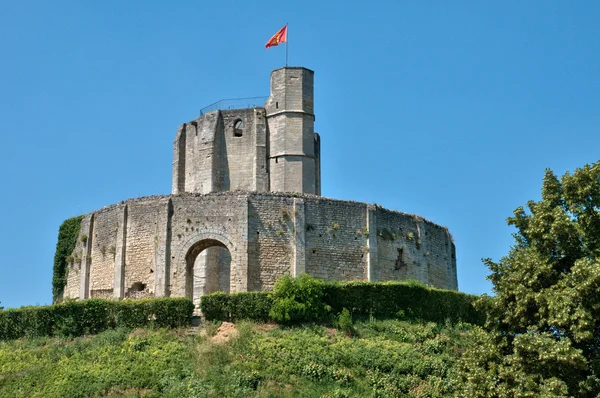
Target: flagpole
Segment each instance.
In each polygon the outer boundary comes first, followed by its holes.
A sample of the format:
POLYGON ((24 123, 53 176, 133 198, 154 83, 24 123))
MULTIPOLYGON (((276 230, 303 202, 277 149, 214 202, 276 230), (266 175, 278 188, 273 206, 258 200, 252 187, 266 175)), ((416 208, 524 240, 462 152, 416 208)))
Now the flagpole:
POLYGON ((288 65, 288 50, 289 36, 289 29, 287 28, 288 24, 286 22, 286 68, 288 65))

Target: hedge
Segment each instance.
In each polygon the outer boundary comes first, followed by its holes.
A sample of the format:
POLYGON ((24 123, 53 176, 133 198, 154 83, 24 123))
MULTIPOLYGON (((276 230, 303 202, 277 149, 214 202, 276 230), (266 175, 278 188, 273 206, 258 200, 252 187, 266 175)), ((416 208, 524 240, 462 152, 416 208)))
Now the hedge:
POLYGON ((80 227, 83 216, 77 216, 64 221, 60 227, 57 242, 54 260, 52 286, 53 302, 57 302, 58 299, 62 297, 63 291, 67 281, 67 269, 68 271, 67 257, 71 255, 75 247, 78 235, 80 231, 80 227))
POLYGON ((230 294, 226 294, 221 292, 204 295, 201 299, 201 311, 206 320, 212 321, 213 320, 231 321, 244 320, 251 320, 264 322, 270 320, 269 316, 269 312, 273 304, 273 299, 270 292, 242 292, 230 294))
POLYGON ((54 335, 74 337, 89 334, 94 334, 104 330, 119 327, 127 327, 131 328, 142 327, 172 328, 190 325, 194 306, 190 299, 182 298, 157 298, 153 299, 118 301, 99 299, 91 299, 80 301, 67 301, 56 305, 23 307, 19 309, 12 309, 0 311, 0 340, 16 339, 23 337, 54 336, 54 335))
MULTIPOLYGON (((355 317, 395 318, 400 317, 436 322, 465 322, 473 324, 483 325, 485 318, 484 314, 474 308, 473 303, 478 297, 463 293, 429 287, 419 282, 409 281, 405 282, 347 282, 343 283, 323 282, 322 302, 331 307, 330 316, 337 315, 346 307, 355 317)), ((216 293, 203 296, 201 300, 201 310, 207 320, 221 320, 234 321, 240 319, 260 321, 274 320, 269 315, 270 309, 277 298, 271 293, 265 292, 231 293, 216 293)), ((323 316, 315 313, 311 321, 319 321, 323 316)))
POLYGON ((455 291, 438 289, 413 281, 372 283, 358 281, 360 282, 334 283, 325 283, 325 291, 323 299, 332 308, 332 312, 338 314, 346 307, 354 316, 373 316, 378 318, 403 317, 418 319, 439 323, 448 320, 452 322, 465 322, 473 324, 483 325, 485 319, 484 314, 476 310, 473 303, 478 297, 455 291))

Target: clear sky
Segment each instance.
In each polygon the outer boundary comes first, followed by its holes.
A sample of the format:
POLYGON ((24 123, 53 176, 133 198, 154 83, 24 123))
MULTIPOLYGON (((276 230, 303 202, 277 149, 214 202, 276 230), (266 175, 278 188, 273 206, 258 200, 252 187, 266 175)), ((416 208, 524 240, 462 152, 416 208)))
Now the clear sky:
POLYGON ((363 201, 422 216, 449 229, 456 240, 459 290, 477 294, 491 292, 483 257, 498 259, 510 249, 512 231, 504 222, 515 208, 539 197, 544 168, 551 167, 558 175, 600 159, 600 2, 594 1, 370 1, 235 2, 227 1, 4 1, 0 15, 0 302, 7 307, 50 303, 52 267, 58 229, 64 219, 133 197, 171 193, 172 146, 177 126, 198 116, 199 109, 220 99, 269 95, 269 72, 285 64, 285 46, 265 50, 264 44, 284 23, 289 23, 289 64, 315 70, 315 127, 322 139, 322 194, 328 197, 363 201))

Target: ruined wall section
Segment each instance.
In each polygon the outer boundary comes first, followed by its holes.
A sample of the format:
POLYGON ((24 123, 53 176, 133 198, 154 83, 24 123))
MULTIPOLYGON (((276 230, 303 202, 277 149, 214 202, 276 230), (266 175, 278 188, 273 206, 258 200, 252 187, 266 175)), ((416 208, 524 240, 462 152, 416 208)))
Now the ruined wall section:
POLYGON ((284 275, 291 275, 291 266, 293 259, 294 225, 293 219, 294 215, 294 201, 292 197, 286 196, 267 195, 253 195, 249 196, 248 211, 248 258, 249 290, 268 290, 272 289, 276 279, 284 275))
POLYGON ((401 213, 377 207, 376 213, 377 225, 377 242, 378 254, 377 264, 374 270, 375 281, 415 279, 440 288, 457 289, 455 266, 452 266, 452 258, 451 249, 453 245, 447 230, 418 216, 401 213))
POLYGON ((366 269, 367 238, 368 232, 366 222, 366 205, 360 203, 311 198, 305 201, 306 259, 306 272, 310 275, 321 279, 334 280, 367 280, 366 269))
POLYGON ((89 298, 89 268, 88 245, 91 228, 93 228, 93 214, 88 214, 82 219, 79 232, 74 249, 70 256, 69 273, 67 277, 67 283, 64 290, 63 298, 68 299, 82 299, 89 298))
POLYGON ((187 194, 133 199, 103 209, 84 217, 70 267, 64 297, 69 298, 110 297, 119 298, 137 298, 153 296, 191 296, 194 285, 200 293, 229 286, 229 291, 270 290, 279 276, 307 273, 321 279, 345 281, 354 280, 378 281, 415 279, 440 288, 457 289, 455 249, 447 230, 419 217, 357 202, 328 199, 312 195, 276 193, 220 192, 207 195, 187 194), (221 261, 211 280, 210 270, 197 273, 204 281, 191 280, 189 276, 195 271, 194 259, 202 250, 217 246, 227 248, 231 257, 230 270, 221 270, 227 261, 221 261))
POLYGON ((429 284, 436 286, 445 286, 449 289, 458 290, 457 274, 456 269, 456 259, 455 246, 449 233, 446 229, 434 225, 430 225, 426 230, 426 237, 425 241, 430 249, 428 250, 427 263, 429 279, 429 284))
MULTIPOLYGON (((218 158, 220 154, 220 144, 218 132, 223 130, 222 121, 219 111, 215 111, 206 114, 199 118, 183 125, 186 133, 178 134, 174 146, 174 155, 177 157, 174 163, 181 170, 180 163, 184 162, 184 188, 185 192, 209 193, 218 190, 218 171, 219 167, 218 158), (180 142, 185 138, 185 151, 181 151, 183 146, 180 142)), ((178 173, 177 178, 180 178, 178 173)))
POLYGON ((165 201, 155 197, 148 197, 127 202, 127 218, 125 250, 125 263, 123 275, 124 298, 138 298, 153 297, 155 293, 155 284, 156 256, 158 248, 159 237, 165 217, 166 210, 165 201))
POLYGON ((68 269, 67 282, 63 294, 63 298, 68 299, 78 299, 80 292, 81 266, 80 262, 72 262, 68 264, 68 269))
POLYGON ((268 160, 269 149, 268 134, 268 128, 266 116, 266 112, 264 108, 254 108, 254 124, 253 128, 255 132, 255 140, 254 144, 255 148, 254 177, 253 175, 254 187, 253 191, 261 192, 270 191, 270 182, 268 160))
POLYGON ((174 143, 174 152, 172 168, 172 193, 177 194, 185 192, 185 186, 186 172, 185 168, 186 162, 186 136, 187 124, 185 123, 180 125, 177 131, 174 143))
POLYGON ((91 245, 90 278, 90 298, 113 298, 114 278, 114 265, 116 242, 118 227, 119 209, 117 205, 99 210, 94 214, 93 235, 88 238, 87 245, 91 245))
POLYGON ((175 194, 186 192, 206 194, 212 192, 241 190, 246 191, 267 191, 269 187, 267 160, 267 129, 264 108, 249 108, 233 110, 213 111, 179 127, 174 144, 173 180, 172 191, 175 194))
POLYGON ((86 215, 82 220, 80 224, 80 230, 73 251, 70 256, 68 263, 68 269, 67 282, 63 294, 63 298, 68 299, 76 299, 80 298, 82 273, 82 256, 85 246, 81 239, 82 236, 87 234, 89 226, 91 215, 86 215))
POLYGON ((234 280, 233 285, 238 289, 245 290, 247 286, 247 276, 244 271, 247 267, 247 257, 243 258, 247 252, 247 215, 248 204, 246 195, 226 194, 217 193, 209 195, 184 195, 171 197, 173 206, 173 214, 171 218, 172 239, 170 246, 171 258, 170 264, 169 291, 172 296, 186 296, 187 268, 186 256, 193 245, 205 239, 219 239, 231 253, 231 269, 230 274, 234 280))
MULTIPOLYGON (((267 135, 265 129, 257 131, 258 114, 254 109, 244 109, 221 111, 224 130, 217 133, 221 136, 223 144, 220 149, 219 161, 220 183, 218 191, 233 191, 237 190, 250 191, 263 191, 268 188, 263 184, 267 180, 262 176, 263 186, 257 186, 256 175, 258 161, 266 165, 266 157, 258 160, 257 134, 267 135)), ((266 174, 267 170, 264 166, 261 171, 266 174)), ((266 141, 263 136, 261 142, 266 141)), ((265 125, 264 118, 262 124, 265 125)))

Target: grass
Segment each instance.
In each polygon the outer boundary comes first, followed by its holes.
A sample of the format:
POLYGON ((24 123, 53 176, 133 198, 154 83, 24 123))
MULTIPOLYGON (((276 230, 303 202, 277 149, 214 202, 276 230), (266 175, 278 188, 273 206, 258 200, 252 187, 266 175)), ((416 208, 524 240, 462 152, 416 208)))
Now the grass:
POLYGON ((471 325, 444 325, 396 320, 354 322, 355 338, 326 326, 310 325, 287 328, 249 323, 237 323, 238 335, 224 344, 213 343, 210 336, 216 333, 215 323, 207 323, 205 333, 189 335, 183 331, 118 329, 76 339, 45 338, 0 342, 0 397, 207 397, 436 397, 453 396, 452 377, 457 359, 468 343, 471 325))

